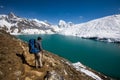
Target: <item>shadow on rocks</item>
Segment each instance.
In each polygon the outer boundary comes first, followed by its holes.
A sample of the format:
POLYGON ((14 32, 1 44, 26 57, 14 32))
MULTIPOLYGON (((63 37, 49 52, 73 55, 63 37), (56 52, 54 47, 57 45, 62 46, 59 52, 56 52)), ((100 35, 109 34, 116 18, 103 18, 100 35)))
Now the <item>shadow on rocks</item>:
POLYGON ((36 67, 29 64, 26 60, 23 54, 16 53, 17 56, 21 58, 23 64, 25 64, 33 68, 37 68, 36 67))

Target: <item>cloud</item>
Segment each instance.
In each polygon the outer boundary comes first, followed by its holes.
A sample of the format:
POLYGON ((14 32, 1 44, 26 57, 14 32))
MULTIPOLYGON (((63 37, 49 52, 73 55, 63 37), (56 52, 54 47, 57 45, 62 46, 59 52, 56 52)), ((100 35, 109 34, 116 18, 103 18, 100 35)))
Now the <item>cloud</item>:
POLYGON ((4 8, 4 6, 0 5, 0 8, 4 8))

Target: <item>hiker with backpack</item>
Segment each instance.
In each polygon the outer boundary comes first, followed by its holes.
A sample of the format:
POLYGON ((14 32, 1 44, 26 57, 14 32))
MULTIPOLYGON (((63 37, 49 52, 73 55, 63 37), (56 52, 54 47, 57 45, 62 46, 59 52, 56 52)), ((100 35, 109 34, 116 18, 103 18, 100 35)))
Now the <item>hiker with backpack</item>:
POLYGON ((30 39, 29 42, 29 52, 33 54, 34 54, 35 58, 35 64, 36 68, 41 68, 43 66, 42 62, 41 58, 42 59, 43 52, 41 42, 42 38, 40 37, 38 37, 37 40, 33 39, 30 39))

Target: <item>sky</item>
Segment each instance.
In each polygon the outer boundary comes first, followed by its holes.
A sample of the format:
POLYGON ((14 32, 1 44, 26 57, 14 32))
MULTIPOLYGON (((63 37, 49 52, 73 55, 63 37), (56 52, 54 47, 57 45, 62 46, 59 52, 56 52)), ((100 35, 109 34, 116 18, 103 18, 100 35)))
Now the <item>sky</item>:
POLYGON ((7 14, 11 12, 12 12, 16 15, 22 17, 32 19, 36 18, 36 19, 50 22, 52 24, 58 24, 59 20, 65 20, 66 22, 70 22, 70 21, 76 24, 76 23, 80 23, 89 21, 95 19, 107 16, 116 14, 120 14, 120 0, 0 0, 0 14, 7 14))

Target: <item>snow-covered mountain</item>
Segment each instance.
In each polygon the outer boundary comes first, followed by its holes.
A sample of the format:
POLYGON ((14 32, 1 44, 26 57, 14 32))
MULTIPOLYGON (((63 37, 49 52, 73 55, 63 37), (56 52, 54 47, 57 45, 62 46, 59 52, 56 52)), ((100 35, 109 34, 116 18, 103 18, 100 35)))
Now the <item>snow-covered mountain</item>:
POLYGON ((114 15, 101 18, 89 21, 90 22, 87 22, 79 24, 74 24, 71 22, 65 22, 64 20, 60 20, 58 24, 59 25, 52 25, 49 23, 45 21, 41 21, 36 19, 31 19, 21 18, 17 16, 12 13, 11 13, 7 15, 0 15, 0 29, 3 29, 12 34, 42 34, 40 33, 45 34, 57 33, 59 34, 66 35, 77 36, 83 38, 87 38, 99 40, 103 41, 114 42, 120 42, 120 14, 118 15, 114 15))
POLYGON ((51 27, 51 23, 50 25, 49 23, 44 21, 40 21, 36 19, 31 19, 21 18, 15 15, 11 12, 12 13, 10 13, 7 15, 0 15, 0 29, 3 29, 12 34, 33 34, 48 33, 54 33, 55 32, 54 28, 51 27))
MULTIPOLYGON (((59 33, 65 35, 69 35, 76 36, 84 38, 89 38, 98 40, 102 40, 112 42, 120 42, 120 15, 111 15, 113 16, 109 16, 97 19, 84 23, 74 25, 66 28, 66 27, 62 29, 59 33)), ((66 26, 68 25, 63 25, 66 26)))
POLYGON ((68 23, 63 20, 60 20, 58 24, 58 27, 61 28, 70 28, 70 27, 75 25, 71 22, 68 22, 68 23))

